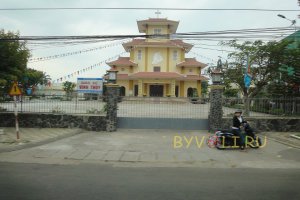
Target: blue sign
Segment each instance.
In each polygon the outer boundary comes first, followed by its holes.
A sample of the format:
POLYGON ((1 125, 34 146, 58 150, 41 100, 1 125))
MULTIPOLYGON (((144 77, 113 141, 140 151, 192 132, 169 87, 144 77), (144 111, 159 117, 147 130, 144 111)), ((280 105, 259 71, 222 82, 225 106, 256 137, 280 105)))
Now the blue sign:
POLYGON ((250 87, 251 83, 251 79, 252 77, 247 73, 245 73, 244 78, 244 83, 246 88, 248 89, 250 87))

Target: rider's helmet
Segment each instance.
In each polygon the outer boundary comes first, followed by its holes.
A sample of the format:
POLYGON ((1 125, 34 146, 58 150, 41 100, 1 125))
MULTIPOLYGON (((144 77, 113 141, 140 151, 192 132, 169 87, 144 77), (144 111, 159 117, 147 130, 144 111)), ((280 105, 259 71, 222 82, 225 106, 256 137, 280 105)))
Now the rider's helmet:
POLYGON ((242 110, 239 109, 234 112, 236 113, 241 113, 242 115, 242 110))

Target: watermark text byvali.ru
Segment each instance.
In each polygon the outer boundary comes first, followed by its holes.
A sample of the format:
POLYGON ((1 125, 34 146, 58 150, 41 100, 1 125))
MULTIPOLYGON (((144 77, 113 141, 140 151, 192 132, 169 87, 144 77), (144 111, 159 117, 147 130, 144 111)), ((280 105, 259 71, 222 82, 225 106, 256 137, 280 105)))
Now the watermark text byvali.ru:
MULTIPOLYGON (((211 139, 209 137, 205 136, 184 136, 175 135, 177 136, 173 136, 173 140, 172 144, 174 149, 182 148, 186 148, 187 149, 193 146, 195 146, 200 149, 207 146, 211 148, 212 147, 214 147, 207 142, 207 139, 211 139)), ((225 137, 223 136, 222 135, 222 139, 219 145, 223 148, 241 148, 238 144, 239 136, 232 136, 233 141, 233 145, 229 146, 225 144, 225 137)), ((245 138, 245 147, 253 146, 258 144, 258 137, 254 139, 253 137, 247 136, 245 138)), ((265 135, 264 138, 261 143, 259 147, 262 148, 266 146, 267 142, 267 138, 265 135)), ((215 137, 216 141, 219 138, 215 137)))

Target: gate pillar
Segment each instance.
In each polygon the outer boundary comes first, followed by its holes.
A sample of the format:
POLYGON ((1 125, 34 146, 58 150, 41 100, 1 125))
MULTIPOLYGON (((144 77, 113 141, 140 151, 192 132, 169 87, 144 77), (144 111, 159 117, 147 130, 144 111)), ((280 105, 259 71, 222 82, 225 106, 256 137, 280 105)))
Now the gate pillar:
POLYGON ((223 113, 222 106, 222 98, 224 85, 211 85, 210 100, 210 109, 208 119, 209 117, 209 129, 210 131, 214 131, 222 128, 222 117, 223 113))
POLYGON ((108 84, 106 85, 107 91, 107 102, 106 125, 106 131, 111 132, 116 131, 117 129, 117 106, 119 95, 119 85, 115 84, 108 84))

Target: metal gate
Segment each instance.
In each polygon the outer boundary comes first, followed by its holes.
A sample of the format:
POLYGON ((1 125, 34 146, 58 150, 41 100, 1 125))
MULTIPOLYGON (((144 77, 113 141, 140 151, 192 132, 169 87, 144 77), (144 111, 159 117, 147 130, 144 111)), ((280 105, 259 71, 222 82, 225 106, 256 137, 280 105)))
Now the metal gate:
POLYGON ((190 130, 203 130, 208 129, 208 120, 209 104, 208 99, 202 98, 188 98, 166 97, 124 97, 118 105, 118 128, 147 129, 167 129, 190 130))

